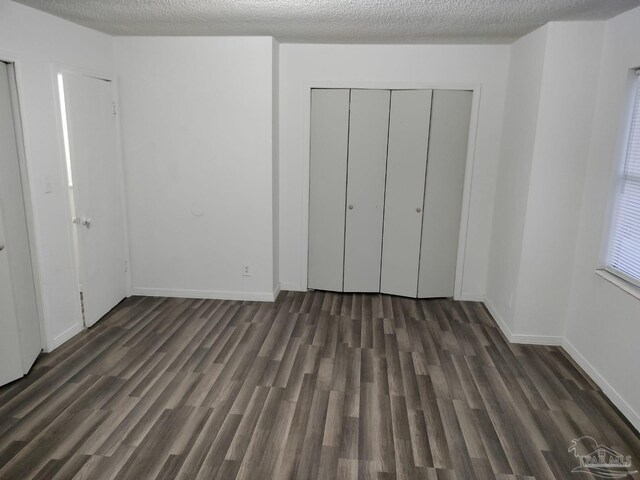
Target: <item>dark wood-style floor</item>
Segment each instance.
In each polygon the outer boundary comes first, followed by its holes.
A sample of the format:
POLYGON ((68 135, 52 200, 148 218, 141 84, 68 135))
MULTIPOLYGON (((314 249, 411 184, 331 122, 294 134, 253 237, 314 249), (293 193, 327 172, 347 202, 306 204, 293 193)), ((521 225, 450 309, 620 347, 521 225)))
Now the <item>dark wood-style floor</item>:
POLYGON ((597 387, 567 359, 560 348, 509 345, 482 304, 444 300, 417 301, 389 296, 283 292, 275 303, 133 297, 126 300, 93 328, 80 334, 52 354, 41 356, 29 375, 0 390, 0 478, 5 479, 311 479, 549 479, 592 478, 570 472, 579 462, 568 450, 571 440, 587 434, 640 463, 640 439, 605 399, 597 387))

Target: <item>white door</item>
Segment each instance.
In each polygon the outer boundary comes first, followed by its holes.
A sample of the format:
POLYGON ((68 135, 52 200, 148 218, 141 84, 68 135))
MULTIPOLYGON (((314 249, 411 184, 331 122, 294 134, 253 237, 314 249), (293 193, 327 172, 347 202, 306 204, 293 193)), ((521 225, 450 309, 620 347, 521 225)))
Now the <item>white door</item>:
POLYGON ((429 134, 430 113, 432 90, 391 91, 391 101, 384 223, 382 254, 381 293, 417 297, 419 258, 420 254, 422 219, 429 134))
POLYGON ((351 90, 349 135, 346 225, 344 263, 344 292, 379 292, 385 179, 390 100, 390 90, 355 90, 351 90))
POLYGON ((350 91, 346 89, 313 89, 311 97, 310 181, 308 287, 323 290, 342 291, 343 285, 345 208, 346 188, 349 111, 349 99, 350 91))
POLYGON ((0 385, 20 377, 28 372, 41 350, 41 341, 29 240, 19 158, 19 142, 21 137, 16 130, 16 120, 18 120, 17 98, 12 81, 13 70, 6 64, 0 61, 0 385))
POLYGON ((112 82, 87 76, 72 74, 64 74, 64 90, 69 140, 69 149, 73 183, 73 196, 77 221, 79 252, 79 273, 84 302, 85 325, 90 327, 126 296, 125 247, 124 221, 122 211, 123 197, 117 150, 117 134, 114 107, 114 91, 112 82))
POLYGON ((418 291, 418 296, 422 298, 433 297, 453 297, 458 248, 465 171, 472 100, 472 91, 434 90, 431 109, 431 120, 423 220, 418 291))

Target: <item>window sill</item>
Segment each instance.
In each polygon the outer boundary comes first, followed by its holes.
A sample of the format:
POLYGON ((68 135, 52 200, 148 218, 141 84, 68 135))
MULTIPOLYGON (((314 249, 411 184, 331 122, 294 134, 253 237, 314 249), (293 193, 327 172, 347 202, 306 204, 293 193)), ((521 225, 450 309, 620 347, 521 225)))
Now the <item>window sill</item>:
POLYGON ((640 287, 639 287, 616 275, 606 270, 602 269, 596 269, 595 273, 614 285, 621 289, 635 298, 640 299, 640 287))

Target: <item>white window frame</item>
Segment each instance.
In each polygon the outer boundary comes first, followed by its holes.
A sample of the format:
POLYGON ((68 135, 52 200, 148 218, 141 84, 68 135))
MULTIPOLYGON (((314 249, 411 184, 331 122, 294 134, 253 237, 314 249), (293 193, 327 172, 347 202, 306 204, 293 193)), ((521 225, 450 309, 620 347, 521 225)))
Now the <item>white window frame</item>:
POLYGON ((629 174, 627 170, 627 165, 629 160, 630 138, 632 132, 633 124, 632 120, 636 109, 640 109, 640 68, 631 71, 635 74, 630 86, 628 98, 629 102, 628 109, 627 121, 625 125, 624 144, 623 150, 622 167, 616 173, 616 183, 615 196, 608 233, 605 263, 603 270, 617 277, 631 285, 634 291, 637 289, 640 291, 640 278, 635 278, 629 275, 613 266, 611 257, 616 233, 616 220, 619 206, 620 194, 628 182, 640 182, 640 178, 629 179, 629 174))

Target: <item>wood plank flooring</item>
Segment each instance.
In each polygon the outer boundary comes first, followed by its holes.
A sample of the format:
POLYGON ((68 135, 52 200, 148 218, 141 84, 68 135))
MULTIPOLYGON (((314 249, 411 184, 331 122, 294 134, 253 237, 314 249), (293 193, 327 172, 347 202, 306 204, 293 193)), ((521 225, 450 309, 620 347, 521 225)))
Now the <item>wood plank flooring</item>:
POLYGON ((572 439, 588 435, 633 459, 635 467, 640 467, 640 440, 591 381, 570 362, 559 347, 508 345, 488 312, 479 303, 444 300, 413 300, 381 295, 283 292, 274 303, 134 297, 127 299, 94 327, 80 334, 52 354, 42 355, 26 378, 0 389, 0 479, 381 479, 576 479, 593 477, 570 472, 579 462, 568 449, 572 439))

